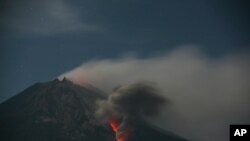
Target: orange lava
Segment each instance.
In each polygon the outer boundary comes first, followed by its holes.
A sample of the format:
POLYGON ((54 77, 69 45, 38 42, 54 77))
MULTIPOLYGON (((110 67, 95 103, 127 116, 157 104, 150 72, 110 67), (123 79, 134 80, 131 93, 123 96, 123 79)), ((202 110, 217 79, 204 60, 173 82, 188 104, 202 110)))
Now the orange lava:
POLYGON ((110 120, 110 125, 112 129, 116 136, 117 141, 126 141, 129 136, 129 132, 127 131, 123 131, 120 133, 118 133, 119 122, 115 120, 110 120))
POLYGON ((118 132, 118 128, 119 124, 118 121, 112 120, 110 121, 110 125, 114 133, 117 133, 118 132))

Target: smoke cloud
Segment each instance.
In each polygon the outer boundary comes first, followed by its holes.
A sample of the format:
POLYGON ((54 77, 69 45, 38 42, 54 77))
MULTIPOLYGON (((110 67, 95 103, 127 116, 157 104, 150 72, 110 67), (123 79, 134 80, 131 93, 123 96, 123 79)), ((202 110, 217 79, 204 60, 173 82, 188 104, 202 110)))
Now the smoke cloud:
POLYGON ((100 108, 97 112, 101 115, 105 115, 107 113, 116 114, 113 116, 120 118, 125 117, 139 119, 143 117, 144 116, 149 117, 153 117, 157 115, 162 105, 166 103, 167 102, 166 98, 159 94, 159 91, 152 83, 148 82, 139 82, 132 84, 128 85, 119 87, 114 89, 112 93, 109 97, 107 101, 100 102, 100 108))
POLYGON ((99 108, 96 113, 97 117, 106 123, 109 122, 114 124, 115 122, 117 130, 116 132, 117 138, 125 133, 127 137, 128 135, 127 131, 134 129, 133 125, 139 121, 144 121, 144 117, 156 117, 159 112, 163 104, 167 104, 167 99, 160 94, 160 92, 153 83, 143 81, 123 86, 116 87, 110 95, 109 94, 108 100, 99 101, 99 108))
MULTIPOLYGON (((94 60, 87 62, 72 70, 61 75, 60 78, 66 77, 75 83, 81 85, 86 83, 90 83, 104 91, 110 93, 115 86, 122 85, 122 87, 115 89, 108 99, 108 103, 115 103, 120 102, 126 97, 123 90, 130 89, 132 85, 127 85, 135 82, 145 80, 155 82, 164 96, 170 99, 172 104, 165 107, 157 118, 151 121, 162 128, 176 133, 193 141, 201 140, 206 141, 224 141, 229 140, 228 130, 230 124, 250 124, 250 92, 249 86, 250 78, 248 73, 250 72, 249 65, 250 58, 248 53, 229 55, 217 58, 212 58, 205 55, 194 47, 182 47, 172 52, 150 58, 142 59, 134 57, 126 57, 115 59, 94 60)), ((132 110, 143 110, 138 116, 150 113, 153 111, 143 111, 144 106, 142 109, 122 109, 126 113, 135 112, 132 110)), ((120 108, 128 104, 128 101, 123 103, 116 108, 120 108)), ((122 114, 118 112, 117 115, 122 114)))

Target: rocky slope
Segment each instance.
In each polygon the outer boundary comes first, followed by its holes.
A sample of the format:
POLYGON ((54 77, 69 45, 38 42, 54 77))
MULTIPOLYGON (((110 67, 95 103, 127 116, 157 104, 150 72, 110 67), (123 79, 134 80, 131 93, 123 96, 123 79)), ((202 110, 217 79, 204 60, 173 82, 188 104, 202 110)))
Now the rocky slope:
MULTIPOLYGON (((0 141, 116 141, 115 134, 109 124, 100 124, 95 116, 96 106, 96 100, 105 99, 105 95, 97 89, 91 86, 81 87, 65 79, 61 81, 57 80, 44 83, 37 83, 20 93, 6 101, 0 104, 0 141)), ((183 141, 185 140, 169 132, 164 131, 141 121, 136 127, 129 140, 130 141, 183 141)))
POLYGON ((0 141, 56 141, 54 140, 66 141, 114 141, 115 139, 112 131, 108 125, 106 126, 98 124, 94 115, 95 109, 96 108, 95 101, 105 97, 93 88, 84 88, 76 85, 65 79, 62 81, 56 80, 45 83, 38 83, 28 88, 19 94, 8 100, 0 105, 0 141))

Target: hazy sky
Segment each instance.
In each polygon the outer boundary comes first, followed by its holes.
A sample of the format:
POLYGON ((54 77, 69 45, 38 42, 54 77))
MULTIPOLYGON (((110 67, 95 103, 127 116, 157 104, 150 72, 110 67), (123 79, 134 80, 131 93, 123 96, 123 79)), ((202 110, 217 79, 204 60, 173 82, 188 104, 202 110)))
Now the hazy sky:
POLYGON ((1 79, 0 84, 0 102, 14 95, 34 83, 42 81, 47 81, 55 78, 62 73, 67 71, 79 65, 84 62, 97 58, 117 58, 124 55, 131 54, 135 54, 142 58, 167 52, 184 45, 197 45, 200 49, 213 58, 235 53, 248 51, 250 33, 249 26, 249 12, 248 3, 241 0, 192 0, 186 1, 174 0, 170 1, 162 0, 157 1, 141 0, 44 0, 0 0, 0 47, 1 64, 0 75, 1 79))

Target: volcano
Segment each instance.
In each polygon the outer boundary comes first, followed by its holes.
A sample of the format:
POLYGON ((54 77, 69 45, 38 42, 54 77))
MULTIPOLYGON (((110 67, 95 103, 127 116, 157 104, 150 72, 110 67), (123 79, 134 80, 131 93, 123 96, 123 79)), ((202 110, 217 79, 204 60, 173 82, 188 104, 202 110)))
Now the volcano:
MULTIPOLYGON (((82 86, 77 85, 66 79, 60 80, 57 79, 52 81, 44 83, 36 83, 10 99, 0 104, 0 140, 3 141, 67 141, 117 141, 115 133, 109 123, 101 124, 95 116, 96 107, 97 109, 96 101, 106 99, 107 95, 90 85, 82 86)), ((184 141, 184 139, 170 132, 164 131, 145 122, 138 122, 132 133, 130 138, 127 141, 184 141)))

